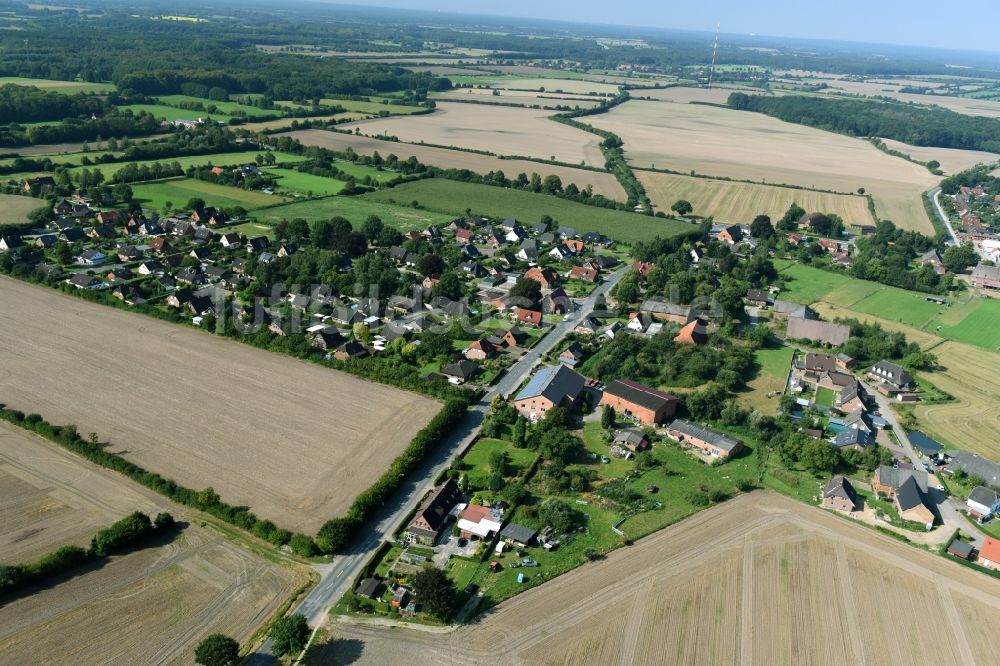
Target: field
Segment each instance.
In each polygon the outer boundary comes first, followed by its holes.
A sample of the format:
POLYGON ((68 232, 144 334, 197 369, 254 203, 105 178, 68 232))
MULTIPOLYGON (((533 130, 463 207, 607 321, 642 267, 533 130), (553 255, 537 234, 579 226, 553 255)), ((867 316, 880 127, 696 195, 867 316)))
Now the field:
MULTIPOLYGON (((28 213, 46 205, 46 202, 38 199, 23 196, 0 194, 0 228, 4 225, 15 224, 26 222, 28 213)), ((8 177, 0 177, 0 181, 4 181, 8 177)))
POLYGON ((904 153, 917 160, 927 162, 935 160, 940 163, 942 171, 948 175, 966 170, 978 164, 991 164, 1000 160, 1000 154, 969 150, 915 146, 888 139, 882 139, 888 148, 904 153))
POLYGON ((441 102, 434 113, 416 116, 383 118, 342 125, 339 128, 353 131, 356 127, 367 136, 395 135, 401 142, 424 143, 490 152, 495 154, 554 160, 570 164, 585 164, 603 168, 604 159, 599 147, 600 140, 598 136, 550 120, 551 111, 489 105, 475 105, 441 102))
POLYGON ((1000 302, 990 298, 984 299, 974 299, 955 313, 962 318, 957 321, 950 321, 951 318, 944 316, 938 317, 935 331, 941 336, 979 347, 988 351, 1000 351, 1000 302))
POLYGON ((847 193, 863 188, 872 195, 880 218, 893 220, 900 227, 934 233, 921 201, 922 192, 933 187, 937 179, 923 167, 882 153, 867 142, 808 127, 786 123, 764 115, 708 106, 645 101, 630 101, 605 114, 585 118, 586 122, 615 133, 623 139, 630 162, 638 168, 658 167, 680 172, 761 181, 771 184, 788 184, 847 193))
POLYGON ((796 263, 779 270, 780 274, 785 280, 790 280, 778 295, 778 299, 805 304, 810 304, 822 298, 833 290, 850 281, 852 279, 841 274, 796 263))
MULTIPOLYGON (((577 94, 614 96, 618 91, 617 85, 582 79, 547 78, 488 77, 478 76, 471 81, 478 85, 488 85, 495 88, 506 89, 577 94)), ((464 81, 463 77, 448 77, 453 80, 457 79, 464 81)))
MULTIPOLYGON (((278 112, 272 109, 265 109, 230 101, 219 101, 179 94, 173 95, 163 95, 158 98, 163 105, 175 106, 181 103, 200 103, 206 107, 215 106, 219 113, 231 116, 236 112, 242 112, 246 117, 251 118, 276 115, 278 112)), ((190 113, 199 114, 204 112, 192 111, 186 111, 190 113)))
POLYGON ((757 376, 748 382, 749 391, 739 395, 739 400, 745 407, 757 410, 766 415, 772 415, 776 413, 780 398, 785 388, 794 350, 790 347, 760 349, 755 353, 755 359, 760 368, 757 376))
MULTIPOLYGON (((839 80, 825 80, 831 87, 821 92, 833 95, 847 93, 858 95, 888 97, 906 103, 911 103, 919 105, 936 105, 958 113, 972 116, 993 117, 1000 117, 1000 102, 963 97, 959 97, 940 95, 927 95, 899 92, 899 86, 870 82, 850 82, 839 80)), ((927 85, 922 82, 918 85, 927 85)))
POLYGON ((219 111, 213 113, 179 108, 162 104, 131 104, 119 108, 131 110, 135 114, 145 112, 159 119, 171 122, 179 120, 196 120, 200 118, 209 119, 222 122, 227 122, 231 116, 223 112, 219 111))
POLYGON ((327 653, 321 646, 307 663, 318 664, 349 649, 355 664, 395 663, 404 660, 409 664, 492 663, 502 654, 504 663, 595 664, 703 663, 707 664, 886 663, 893 661, 950 664, 992 663, 1000 618, 1000 581, 785 497, 756 492, 717 506, 510 600, 474 624, 444 635, 405 630, 333 624, 327 653))
POLYGON ((372 115, 377 115, 382 112, 386 112, 398 115, 406 115, 415 113, 419 111, 424 111, 423 107, 417 106, 394 104, 390 102, 353 100, 337 99, 322 99, 320 104, 331 106, 340 106, 348 111, 364 113, 372 115))
POLYGON ((670 236, 693 230, 693 226, 688 223, 585 205, 553 196, 522 191, 441 179, 427 179, 362 195, 365 200, 404 204, 415 200, 427 208, 452 215, 461 215, 470 206, 473 213, 493 217, 514 217, 531 224, 547 214, 565 226, 571 226, 579 232, 597 231, 623 243, 650 239, 660 236, 670 236))
POLYGON ((81 93, 107 93, 115 90, 115 85, 108 83, 98 83, 79 81, 67 81, 14 77, 0 77, 0 86, 8 84, 37 87, 37 88, 70 94, 81 93))
POLYGON ((289 529, 313 532, 328 519, 342 514, 353 498, 379 476, 439 408, 437 401, 141 315, 93 304, 47 289, 4 278, 0 284, 0 303, 7 314, 0 327, 8 352, 0 382, 0 400, 12 408, 44 415, 50 422, 76 424, 82 433, 96 432, 117 454, 194 489, 212 486, 226 502, 249 506, 256 514, 289 529))
POLYGON ((161 211, 165 210, 168 201, 176 208, 183 208, 191 198, 202 198, 209 205, 227 208, 239 206, 251 210, 280 203, 287 200, 279 196, 264 194, 260 192, 243 190, 238 188, 189 178, 179 178, 131 185, 133 191, 134 199, 147 208, 151 207, 161 211))
POLYGON ((254 215, 255 219, 271 224, 286 220, 302 218, 310 222, 340 216, 347 218, 357 229, 369 215, 376 215, 387 225, 402 231, 421 230, 430 225, 446 223, 454 219, 454 215, 388 204, 357 197, 336 196, 287 204, 257 211, 254 215))
POLYGON ((483 88, 460 88, 433 95, 436 101, 474 100, 479 103, 494 104, 513 104, 529 106, 536 105, 544 107, 567 106, 571 108, 591 108, 599 104, 600 100, 591 96, 553 93, 539 93, 532 91, 489 89, 483 88), (501 93, 496 96, 494 92, 501 93))
MULTIPOLYGON (((493 171, 502 171, 510 179, 523 172, 527 174, 538 173, 542 176, 553 174, 559 176, 564 186, 574 182, 581 190, 590 184, 594 193, 619 201, 625 200, 626 194, 613 174, 569 167, 552 165, 528 160, 506 159, 464 151, 380 140, 374 138, 320 130, 300 130, 286 133, 306 145, 314 145, 341 152, 349 147, 359 154, 369 155, 377 151, 383 157, 393 154, 402 159, 414 156, 422 163, 443 168, 467 169, 476 173, 483 174, 493 171)), ((349 169, 338 164, 338 168, 349 169)))
MULTIPOLYGON (((105 150, 108 141, 94 141, 90 142, 60 143, 56 144, 42 144, 27 146, 21 146, 8 149, 4 148, 4 153, 14 153, 25 157, 52 156, 82 152, 86 146, 94 153, 105 150)), ((145 143, 149 140, 163 138, 164 134, 156 134, 131 138, 133 144, 145 143)))
POLYGON ((636 175, 645 188, 656 209, 669 213, 672 204, 681 198, 691 202, 697 215, 714 217, 718 222, 747 223, 760 214, 769 215, 773 221, 779 219, 794 202, 808 211, 836 213, 849 225, 871 225, 873 221, 865 199, 860 196, 849 196, 774 186, 709 179, 636 170, 636 175))
MULTIPOLYGON (((74 168, 71 172, 76 173, 85 168, 94 171, 101 171, 107 179, 122 169, 128 164, 135 164, 140 167, 145 165, 150 166, 159 163, 166 165, 177 163, 184 169, 193 166, 197 167, 210 165, 223 167, 254 163, 256 156, 268 151, 247 151, 249 152, 219 153, 200 155, 184 156, 154 160, 141 160, 133 162, 125 162, 105 164, 95 164, 74 168)), ((278 163, 295 163, 305 161, 306 157, 274 151, 274 155, 278 163)))
POLYGON ((724 88, 694 88, 682 86, 676 86, 662 89, 635 90, 629 91, 632 98, 683 103, 700 102, 718 104, 726 104, 729 96, 735 90, 724 88))
POLYGON ((311 192, 317 195, 335 195, 343 189, 345 182, 338 180, 296 171, 292 169, 268 168, 266 172, 279 178, 277 184, 284 189, 293 190, 304 193, 311 192))

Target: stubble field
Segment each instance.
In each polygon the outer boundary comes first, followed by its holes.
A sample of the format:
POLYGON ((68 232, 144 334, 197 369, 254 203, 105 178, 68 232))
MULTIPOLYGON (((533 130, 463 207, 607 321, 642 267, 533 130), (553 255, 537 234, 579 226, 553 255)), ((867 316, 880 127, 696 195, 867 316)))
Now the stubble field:
POLYGON ((847 224, 862 225, 874 224, 865 197, 842 195, 765 185, 693 177, 636 170, 635 174, 645 188, 655 208, 669 214, 671 205, 679 199, 690 201, 697 215, 714 217, 718 221, 734 223, 748 223, 760 214, 767 214, 776 222, 794 202, 809 212, 837 213, 847 224))
POLYGON ((599 104, 601 100, 592 96, 566 93, 540 93, 533 91, 492 89, 486 88, 460 88, 441 93, 437 93, 433 96, 435 100, 452 101, 460 100, 475 101, 479 103, 496 104, 538 105, 544 107, 567 106, 571 108, 591 108, 599 104), (494 92, 501 93, 496 96, 494 92))
MULTIPOLYGON (((42 200, 24 196, 0 194, 0 227, 6 225, 23 223, 28 221, 28 213, 37 209, 45 206, 46 202, 42 200)), ((0 180, 6 180, 1 177, 0 180)))
POLYGON ((992 164, 1000 160, 1000 154, 970 150, 916 146, 889 139, 882 139, 887 147, 904 153, 919 161, 927 162, 935 160, 940 163, 942 171, 949 175, 966 170, 978 164, 992 164))
POLYGON ((627 156, 633 165, 640 168, 658 167, 685 173, 689 172, 776 184, 789 184, 846 193, 863 188, 872 195, 880 218, 893 220, 899 227, 934 233, 921 201, 922 192, 933 187, 937 179, 923 167, 882 153, 866 142, 812 128, 788 123, 760 114, 708 106, 645 101, 629 101, 607 113, 585 119, 590 124, 614 132, 623 139, 627 156))
POLYGON ((110 450, 193 489, 213 487, 227 503, 249 506, 257 515, 288 529, 313 533, 328 519, 342 514, 357 494, 370 485, 439 409, 434 400, 140 315, 89 303, 48 289, 4 278, 0 283, 0 304, 7 314, 0 323, 0 338, 6 340, 6 360, 0 372, 0 401, 26 412, 37 412, 53 423, 77 425, 81 433, 94 432, 112 444, 110 450))
MULTIPOLYGON (((334 624, 330 655, 349 646, 358 664, 392 663, 403 659, 412 664, 502 663, 507 664, 654 664, 929 663, 952 664, 992 663, 996 631, 1000 628, 1000 582, 789 498, 768 493, 752 493, 706 511, 504 603, 476 624, 445 635, 334 624), (986 623, 972 628, 971 616, 986 623)), ((324 663, 322 648, 311 663, 324 663)))
POLYGON ((474 105, 444 102, 437 105, 437 110, 431 114, 403 117, 389 117, 341 125, 341 129, 352 131, 356 128, 368 136, 393 135, 401 141, 413 143, 425 142, 430 144, 491 152, 498 155, 520 156, 603 167, 604 159, 599 147, 600 137, 550 120, 551 111, 489 105, 474 105))
MULTIPOLYGON (((581 190, 590 184, 594 193, 616 200, 624 200, 626 195, 621 185, 611 173, 548 164, 527 160, 507 159, 465 151, 381 140, 369 137, 311 129, 285 133, 280 135, 293 137, 305 145, 313 145, 341 152, 351 147, 356 153, 369 155, 377 151, 383 158, 393 153, 402 160, 414 155, 421 163, 444 168, 467 169, 476 173, 483 174, 493 171, 503 171, 508 178, 513 178, 522 172, 527 174, 538 173, 542 177, 552 174, 559 176, 564 186, 574 182, 581 190)), ((564 127, 551 121, 546 121, 557 127, 564 127)), ((409 120, 414 121, 427 116, 419 116, 409 120)), ((480 107, 469 105, 461 105, 476 109, 480 107)))
MULTIPOLYGON (((151 546, 111 560, 103 567, 80 570, 78 575, 35 593, 0 605, 0 650, 4 663, 132 664, 137 663, 192 663, 194 645, 210 633, 222 632, 245 641, 305 579, 305 572, 268 562, 235 546, 210 529, 188 523, 171 543, 151 546)), ((47 441, 4 422, 0 426, 0 563, 24 563, 67 544, 86 546, 91 535, 135 510, 151 513, 166 510, 185 523, 187 511, 115 473, 93 465, 47 441)))

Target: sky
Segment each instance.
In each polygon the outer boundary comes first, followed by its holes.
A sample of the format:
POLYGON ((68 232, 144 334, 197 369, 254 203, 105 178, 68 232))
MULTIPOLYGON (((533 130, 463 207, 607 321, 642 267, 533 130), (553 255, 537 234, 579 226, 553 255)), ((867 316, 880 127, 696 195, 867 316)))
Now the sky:
POLYGON ((1000 23, 1000 3, 996 0, 973 0, 957 5, 926 0, 837 0, 833 2, 817 2, 810 0, 589 0, 505 0, 501 2, 484 2, 479 0, 338 0, 363 5, 562 20, 581 22, 711 31, 720 23, 722 32, 774 36, 814 38, 985 51, 1000 51, 997 27, 1000 23), (948 6, 961 8, 955 16, 946 16, 948 6))

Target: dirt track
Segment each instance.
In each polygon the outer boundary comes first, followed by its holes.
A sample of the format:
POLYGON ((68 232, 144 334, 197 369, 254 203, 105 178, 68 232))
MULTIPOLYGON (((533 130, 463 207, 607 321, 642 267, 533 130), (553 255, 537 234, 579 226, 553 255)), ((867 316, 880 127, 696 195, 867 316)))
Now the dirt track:
MULTIPOLYGON (((1000 582, 788 498, 767 493, 753 493, 716 507, 504 603, 478 623, 443 636, 402 629, 389 630, 338 623, 330 628, 336 638, 330 649, 353 655, 363 664, 406 662, 410 664, 664 664, 940 663, 945 664, 995 663, 994 637, 1000 627, 1000 582), (976 617, 975 629, 962 617, 976 617)), ((321 651, 310 664, 329 663, 321 651)))
POLYGON ((211 486, 230 504, 246 504, 258 515, 289 529, 313 532, 327 519, 342 514, 350 502, 380 474, 439 409, 437 401, 145 316, 78 300, 46 288, 3 278, 0 282, 0 341, 5 361, 0 368, 0 402, 29 413, 36 412, 55 424, 75 424, 83 435, 95 431, 116 453, 195 490, 211 486))

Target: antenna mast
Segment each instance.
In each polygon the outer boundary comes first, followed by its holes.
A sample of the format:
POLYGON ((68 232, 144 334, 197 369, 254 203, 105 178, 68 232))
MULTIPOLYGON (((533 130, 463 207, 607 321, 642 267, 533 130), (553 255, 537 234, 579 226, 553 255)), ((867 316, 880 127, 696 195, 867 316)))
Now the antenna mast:
POLYGON ((719 43, 720 23, 717 23, 717 27, 716 32, 713 48, 712 61, 711 65, 709 82, 707 87, 710 89, 714 78, 714 70, 716 63, 717 51, 719 43))

